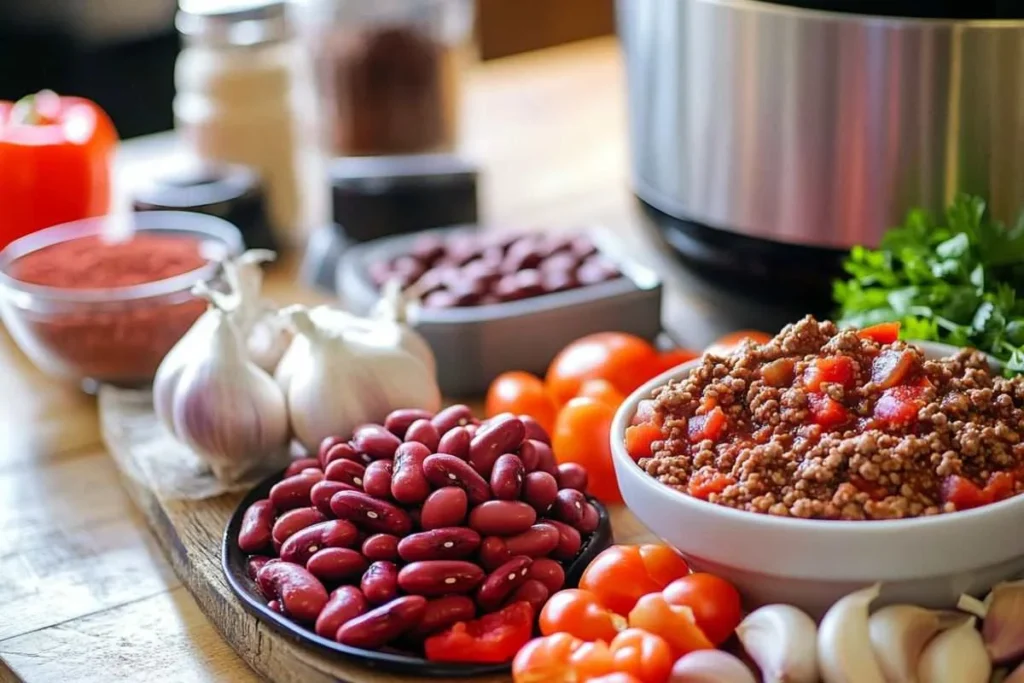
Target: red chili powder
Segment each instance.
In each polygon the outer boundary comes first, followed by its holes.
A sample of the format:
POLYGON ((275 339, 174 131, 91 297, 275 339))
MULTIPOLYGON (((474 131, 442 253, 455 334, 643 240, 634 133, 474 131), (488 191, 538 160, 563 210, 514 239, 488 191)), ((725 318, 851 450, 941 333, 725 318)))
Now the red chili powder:
MULTIPOLYGON (((183 291, 154 300, 95 303, 61 304, 59 312, 45 313, 22 311, 28 330, 53 362, 66 373, 126 386, 145 384, 151 380, 164 356, 205 310, 205 303, 192 297, 184 287, 183 291)), ((201 240, 185 236, 165 236, 142 233, 114 243, 97 236, 85 237, 43 248, 17 259, 11 266, 10 274, 16 280, 31 284, 75 290, 107 290, 151 283, 197 270, 208 262, 201 254, 201 240)))

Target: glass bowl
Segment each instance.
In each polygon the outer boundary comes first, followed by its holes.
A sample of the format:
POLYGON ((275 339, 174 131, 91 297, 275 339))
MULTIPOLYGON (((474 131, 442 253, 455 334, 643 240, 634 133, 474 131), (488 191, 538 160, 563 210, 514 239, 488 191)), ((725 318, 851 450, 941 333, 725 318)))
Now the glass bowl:
POLYGON ((52 377, 91 384, 96 382, 136 388, 150 384, 163 357, 205 310, 206 303, 190 294, 193 284, 216 276, 221 259, 239 254, 243 248, 242 236, 232 224, 213 216, 187 212, 153 211, 118 217, 95 217, 55 226, 18 239, 0 252, 0 316, 16 343, 41 371, 52 377), (147 234, 193 238, 200 243, 200 255, 208 260, 203 266, 178 275, 141 284, 103 288, 68 288, 31 284, 15 279, 12 270, 18 259, 45 248, 83 238, 104 235, 126 230, 134 235, 147 234))

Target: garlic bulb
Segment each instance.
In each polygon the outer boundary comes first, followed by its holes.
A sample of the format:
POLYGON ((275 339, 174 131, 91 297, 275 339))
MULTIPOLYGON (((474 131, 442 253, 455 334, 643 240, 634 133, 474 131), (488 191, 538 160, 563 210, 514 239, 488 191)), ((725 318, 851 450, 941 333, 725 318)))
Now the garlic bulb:
POLYGON ((240 299, 238 306, 232 314, 232 318, 243 337, 247 337, 250 331, 266 310, 261 298, 263 279, 262 264, 276 260, 276 253, 270 250, 252 249, 245 252, 240 256, 227 264, 225 270, 232 287, 240 299))
POLYGON ((273 308, 266 306, 255 321, 250 330, 246 340, 246 346, 249 358, 259 367, 268 373, 273 374, 290 346, 294 336, 286 318, 273 308))
POLYGON ((997 583, 985 601, 986 612, 983 620, 982 634, 990 657, 994 664, 1005 664, 1024 657, 1024 581, 997 583))
POLYGON ((870 637, 874 652, 888 683, 918 683, 917 669, 921 654, 929 641, 941 631, 961 624, 967 618, 962 614, 930 610, 910 605, 891 605, 883 608, 874 613, 869 620, 870 637))
POLYGON ((294 435, 312 453, 326 436, 351 433, 360 424, 383 421, 387 414, 396 408, 417 408, 436 412, 441 406, 440 392, 433 375, 420 360, 398 345, 390 347, 369 344, 349 338, 343 333, 316 325, 306 308, 294 307, 287 311, 297 335, 278 371, 278 385, 287 387, 286 401, 294 435))
POLYGON ((717 650, 698 650, 685 655, 676 662, 669 678, 669 683, 757 683, 756 679, 748 668, 736 657, 726 652, 717 650))
POLYGON ((748 615, 736 629, 736 634, 748 655, 760 668, 764 683, 816 683, 819 679, 816 645, 817 626, 811 617, 797 608, 787 605, 776 604, 761 607, 748 615))
POLYGON ((183 371, 190 362, 200 361, 208 355, 211 342, 211 338, 221 316, 217 310, 209 309, 203 313, 181 339, 174 345, 161 362, 153 381, 153 393, 154 409, 158 418, 171 433, 176 435, 173 417, 173 399, 183 371))
POLYGON ((409 325, 409 314, 410 302, 397 281, 390 281, 382 288, 382 295, 376 306, 373 320, 392 323, 398 331, 400 345, 422 361, 433 375, 436 371, 436 360, 430 346, 423 337, 409 325))
POLYGON ((251 471, 267 464, 269 460, 287 460, 288 422, 283 395, 270 376, 247 359, 235 324, 229 314, 236 302, 203 286, 197 286, 195 293, 210 300, 215 315, 209 353, 203 358, 189 362, 182 372, 173 396, 172 410, 175 432, 182 441, 207 461, 217 478, 226 482, 236 481, 251 471))
POLYGON ((880 594, 880 585, 876 584, 870 587, 856 591, 840 599, 828 610, 819 627, 817 642, 818 660, 824 683, 887 683, 874 654, 870 637, 868 618, 870 604, 880 594))
POLYGON ((976 618, 970 617, 957 627, 946 630, 938 635, 925 647, 918 664, 918 676, 921 683, 988 683, 993 670, 981 635, 975 627, 976 618))

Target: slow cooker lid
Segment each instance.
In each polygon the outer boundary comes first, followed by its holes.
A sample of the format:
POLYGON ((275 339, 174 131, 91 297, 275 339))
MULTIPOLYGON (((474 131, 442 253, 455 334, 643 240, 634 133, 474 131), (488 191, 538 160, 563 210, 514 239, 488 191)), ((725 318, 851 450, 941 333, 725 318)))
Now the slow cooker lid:
POLYGON ((765 0, 773 4, 828 11, 869 15, 918 18, 975 19, 1024 19, 1024 0, 825 0, 765 0))

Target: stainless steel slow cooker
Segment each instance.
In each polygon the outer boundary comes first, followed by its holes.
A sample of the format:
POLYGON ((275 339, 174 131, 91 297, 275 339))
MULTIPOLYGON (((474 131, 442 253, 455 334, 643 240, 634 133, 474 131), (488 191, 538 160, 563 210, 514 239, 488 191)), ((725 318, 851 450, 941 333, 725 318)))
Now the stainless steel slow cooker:
POLYGON ((911 206, 941 210, 959 190, 984 195, 995 217, 1011 222, 1024 207, 1024 0, 953 2, 944 0, 798 0, 777 3, 750 0, 618 0, 617 12, 627 71, 634 191, 680 253, 702 263, 730 267, 747 275, 763 271, 777 277, 801 279, 795 268, 834 272, 835 255, 855 244, 876 245, 887 228, 900 222, 911 206))

